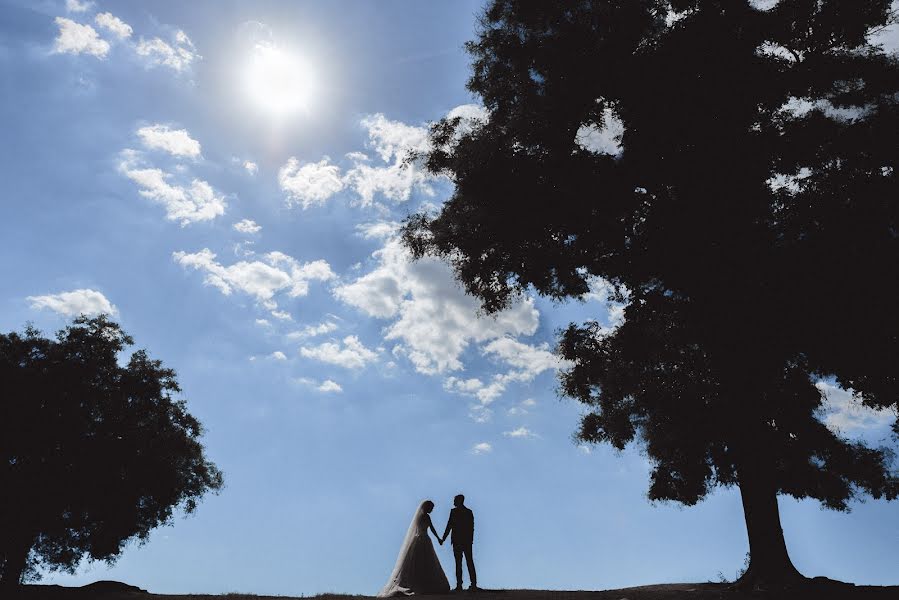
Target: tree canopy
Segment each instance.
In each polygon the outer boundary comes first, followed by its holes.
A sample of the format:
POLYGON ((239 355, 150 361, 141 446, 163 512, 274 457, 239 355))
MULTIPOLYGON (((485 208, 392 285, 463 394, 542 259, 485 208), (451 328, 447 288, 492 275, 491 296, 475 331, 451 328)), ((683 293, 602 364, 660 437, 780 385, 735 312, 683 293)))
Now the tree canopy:
POLYGON ((612 332, 595 322, 571 325, 561 336, 558 352, 575 365, 561 376, 561 390, 589 407, 577 433, 582 440, 624 447, 634 439, 643 443, 653 464, 649 497, 695 504, 716 486, 740 485, 751 551, 748 583, 797 579, 785 550, 775 495, 813 498, 842 511, 857 494, 894 499, 899 491, 891 450, 850 441, 822 424, 823 394, 814 383, 830 377, 870 408, 899 411, 896 359, 899 355, 899 175, 899 60, 874 43, 874 35, 892 20, 889 0, 780 0, 764 11, 757 2, 725 0, 585 0, 561 3, 492 0, 482 15, 477 38, 467 45, 473 61, 469 89, 479 97, 490 116, 484 121, 442 120, 431 128, 431 151, 420 157, 432 173, 451 177, 456 189, 438 214, 414 214, 405 224, 404 239, 416 257, 431 253, 448 259, 462 284, 491 312, 504 308, 515 295, 531 289, 555 299, 580 298, 601 278, 627 300, 624 323, 612 332))
POLYGON ((81 316, 50 340, 34 329, 0 335, 0 381, 4 382, 0 403, 0 490, 0 583, 15 586, 24 574, 35 574, 37 567, 72 571, 83 558, 113 562, 131 539, 146 540, 154 528, 171 522, 176 508, 192 513, 200 496, 223 487, 222 473, 204 456, 200 422, 188 413, 185 402, 172 397, 180 391, 175 372, 139 349, 125 361, 124 352, 134 341, 106 316, 91 318, 81 316))

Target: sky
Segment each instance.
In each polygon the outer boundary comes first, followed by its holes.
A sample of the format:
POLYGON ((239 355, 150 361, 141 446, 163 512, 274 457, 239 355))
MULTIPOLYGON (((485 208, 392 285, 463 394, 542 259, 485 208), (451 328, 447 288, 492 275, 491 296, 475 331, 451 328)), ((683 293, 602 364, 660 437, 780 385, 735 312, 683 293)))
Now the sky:
MULTIPOLYGON (((47 574, 43 582, 75 586, 101 579, 120 580, 158 593, 375 594, 389 575, 410 519, 422 499, 435 500, 434 523, 441 533, 455 494, 464 493, 476 519, 475 557, 481 588, 602 589, 663 582, 734 579, 748 548, 738 491, 719 489, 695 507, 649 502, 646 497, 649 463, 637 448, 581 447, 572 438, 581 408, 556 394, 559 362, 551 352, 558 329, 591 318, 610 328, 621 322, 621 307, 609 304, 600 281, 583 302, 556 303, 528 295, 497 317, 479 316, 477 303, 463 293, 444 264, 430 258, 413 263, 396 238, 396 225, 412 212, 435 210, 452 193, 451 183, 402 165, 406 151, 427 148, 426 124, 451 113, 476 122, 485 113, 465 87, 470 65, 462 44, 473 37, 481 2, 350 1, 320 2, 124 2, 71 0, 0 0, 0 167, 4 189, 0 203, 0 328, 7 333, 30 323, 51 334, 80 313, 110 312, 142 349, 176 370, 190 411, 204 423, 206 452, 225 474, 225 489, 203 499, 197 511, 155 531, 145 545, 130 545, 115 565, 83 564, 74 575, 47 574)), ((854 504, 849 514, 824 511, 816 502, 779 499, 788 549, 801 572, 865 584, 896 584, 895 564, 899 564, 899 505, 871 500, 854 504)), ((821 418, 851 437, 887 443, 890 417, 853 406, 850 393, 822 380, 829 406, 821 418)), ((441 562, 452 580, 452 552, 438 546, 441 562)), ((600 133, 583 143, 609 144, 600 133)))

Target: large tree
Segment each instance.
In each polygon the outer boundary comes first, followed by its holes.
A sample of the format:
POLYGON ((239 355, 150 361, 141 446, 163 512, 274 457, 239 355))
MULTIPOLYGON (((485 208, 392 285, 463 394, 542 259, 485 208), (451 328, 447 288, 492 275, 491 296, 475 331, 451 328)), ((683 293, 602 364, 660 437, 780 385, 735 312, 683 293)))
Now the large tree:
POLYGON ((38 567, 73 571, 83 558, 113 562, 131 539, 146 540, 154 527, 171 522, 175 508, 192 512, 203 493, 220 490, 223 481, 220 471, 206 459, 200 441, 201 425, 172 394, 180 392, 175 373, 140 349, 127 358, 122 354, 133 341, 113 322, 104 316, 94 318, 80 317, 50 340, 32 328, 0 336, 0 491, 0 586, 17 585, 24 575, 35 574, 38 567))
POLYGON ((822 425, 822 395, 815 381, 831 377, 868 408, 898 410, 899 173, 899 61, 871 41, 890 20, 890 0, 783 0, 765 3, 734 0, 582 0, 575 2, 492 1, 484 11, 476 40, 467 45, 474 62, 469 89, 481 99, 490 117, 485 121, 444 120, 432 126, 432 149, 422 157, 430 172, 451 177, 456 189, 438 214, 416 214, 407 221, 403 237, 415 256, 438 255, 450 261, 460 282, 492 312, 501 309, 517 294, 529 288, 553 298, 581 297, 601 277, 627 302, 624 324, 612 332, 595 323, 573 324, 562 334, 558 351, 575 365, 561 376, 561 391, 590 407, 577 434, 586 442, 607 442, 620 449, 634 440, 643 443, 653 464, 649 497, 693 505, 717 486, 740 486, 751 559, 742 584, 772 584, 801 579, 786 551, 776 495, 815 498, 828 508, 844 510, 858 493, 894 499, 899 489, 890 451, 850 441, 822 425))

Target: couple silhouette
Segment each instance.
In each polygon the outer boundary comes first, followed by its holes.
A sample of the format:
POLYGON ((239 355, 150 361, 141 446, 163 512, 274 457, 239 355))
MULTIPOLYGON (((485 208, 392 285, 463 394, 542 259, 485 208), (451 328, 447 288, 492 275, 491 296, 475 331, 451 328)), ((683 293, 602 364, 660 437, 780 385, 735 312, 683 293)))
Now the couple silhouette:
POLYGON ((449 584, 428 534, 430 530, 441 546, 450 534, 455 561, 456 575, 456 591, 462 591, 462 558, 465 557, 470 581, 469 591, 478 591, 476 573, 472 555, 472 550, 474 531, 474 517, 472 511, 464 505, 464 496, 460 494, 454 497, 454 507, 451 511, 443 537, 439 536, 432 523, 430 515, 435 505, 431 500, 424 500, 416 511, 402 545, 393 571, 387 583, 377 596, 384 597, 423 594, 436 594, 450 592, 449 584))

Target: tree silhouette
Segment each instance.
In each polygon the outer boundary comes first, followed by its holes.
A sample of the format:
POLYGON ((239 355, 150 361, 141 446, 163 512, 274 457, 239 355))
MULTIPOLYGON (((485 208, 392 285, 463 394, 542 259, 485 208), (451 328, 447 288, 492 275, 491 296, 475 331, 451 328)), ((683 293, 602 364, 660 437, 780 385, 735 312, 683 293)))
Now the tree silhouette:
POLYGON ((0 334, 0 379, 3 383, 0 422, 0 579, 2 586, 16 586, 25 575, 35 575, 37 566, 73 571, 83 558, 114 562, 130 539, 146 540, 154 527, 171 522, 176 507, 191 513, 204 493, 222 488, 222 473, 205 458, 200 440, 201 424, 187 412, 184 401, 171 398, 179 390, 174 371, 149 358, 145 350, 135 351, 124 365, 122 353, 134 341, 105 316, 90 318, 81 316, 50 340, 29 326, 24 333, 0 334))
POLYGON ((468 44, 474 70, 468 85, 490 114, 487 122, 444 120, 431 127, 432 150, 420 157, 431 172, 452 178, 456 191, 437 215, 415 214, 406 223, 403 238, 415 256, 439 255, 451 262, 458 278, 489 312, 503 308, 518 293, 529 288, 552 298, 582 297, 596 278, 604 278, 627 304, 624 324, 612 332, 592 323, 571 326, 562 334, 558 352, 575 365, 561 377, 561 391, 590 407, 577 434, 586 442, 607 442, 620 449, 635 439, 644 445, 653 464, 649 497, 695 504, 716 486, 740 486, 750 548, 750 563, 741 585, 781 584, 802 578, 788 557, 778 514, 777 493, 814 498, 830 509, 845 510, 857 494, 894 499, 899 489, 890 451, 848 441, 822 425, 822 395, 814 381, 831 376, 867 407, 897 411, 899 215, 899 181, 896 171, 899 118, 899 63, 870 38, 890 20, 889 0, 781 0, 767 11, 740 0, 601 0, 558 3, 493 0, 482 15, 477 39, 468 44), (620 123, 620 139, 608 139, 620 123))

